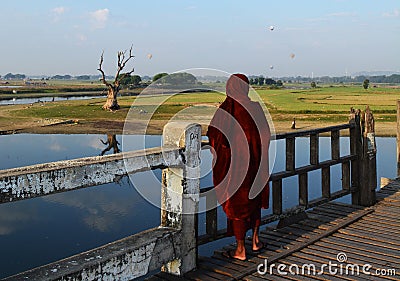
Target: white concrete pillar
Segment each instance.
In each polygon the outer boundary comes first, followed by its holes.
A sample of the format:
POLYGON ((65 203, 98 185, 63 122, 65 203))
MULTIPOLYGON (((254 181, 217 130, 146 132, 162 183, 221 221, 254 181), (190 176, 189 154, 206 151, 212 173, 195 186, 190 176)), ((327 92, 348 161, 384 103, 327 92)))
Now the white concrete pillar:
POLYGON ((199 124, 183 122, 171 122, 164 127, 163 138, 163 147, 177 147, 181 148, 182 165, 164 169, 162 173, 161 218, 161 226, 180 229, 182 234, 182 239, 177 245, 177 250, 180 254, 180 258, 172 261, 163 267, 163 270, 172 274, 181 275, 196 268, 197 250, 197 216, 199 200, 200 182, 200 158, 199 154, 201 149, 201 127, 199 124))

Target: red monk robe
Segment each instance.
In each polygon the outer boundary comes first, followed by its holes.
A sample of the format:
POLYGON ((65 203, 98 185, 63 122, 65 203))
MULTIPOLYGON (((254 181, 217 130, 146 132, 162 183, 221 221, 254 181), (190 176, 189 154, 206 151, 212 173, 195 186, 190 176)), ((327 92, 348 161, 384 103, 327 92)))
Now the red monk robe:
POLYGON ((227 215, 227 228, 229 236, 235 235, 237 240, 244 240, 246 230, 260 226, 261 208, 268 208, 269 202, 269 169, 268 152, 271 134, 269 126, 264 113, 259 103, 251 101, 248 96, 249 86, 247 76, 240 74, 234 74, 227 81, 226 89, 227 97, 216 112, 210 123, 207 134, 212 149, 213 159, 213 181, 218 200, 227 215))

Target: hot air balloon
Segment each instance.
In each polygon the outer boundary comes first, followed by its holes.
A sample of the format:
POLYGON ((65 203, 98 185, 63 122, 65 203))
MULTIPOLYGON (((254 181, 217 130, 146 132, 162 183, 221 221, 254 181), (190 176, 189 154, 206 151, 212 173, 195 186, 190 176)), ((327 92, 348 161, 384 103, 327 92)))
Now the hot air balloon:
POLYGON ((295 54, 291 53, 290 56, 292 59, 295 57, 295 54))
POLYGON ((148 54, 147 56, 149 60, 150 59, 152 58, 152 54, 148 54))
POLYGON ((271 25, 269 28, 270 31, 273 31, 274 30, 274 26, 271 25))
POLYGON ((270 66, 271 71, 274 67, 273 65, 270 65, 270 66))

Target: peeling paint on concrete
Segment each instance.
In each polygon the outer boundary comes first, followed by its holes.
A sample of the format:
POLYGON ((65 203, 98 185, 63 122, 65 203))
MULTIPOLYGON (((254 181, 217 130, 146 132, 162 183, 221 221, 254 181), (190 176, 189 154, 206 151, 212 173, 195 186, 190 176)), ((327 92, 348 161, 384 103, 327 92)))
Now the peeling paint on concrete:
POLYGON ((8 202, 30 198, 66 191, 113 182, 116 177, 165 165, 165 156, 170 164, 178 165, 181 164, 181 160, 178 149, 166 149, 156 148, 137 152, 123 153, 117 156, 113 155, 91 157, 36 165, 18 168, 3 170, 0 171, 0 203, 8 202))
POLYGON ((181 266, 182 264, 180 259, 176 259, 163 266, 162 271, 168 272, 176 275, 180 275, 181 273, 181 266))
POLYGON ((178 122, 176 123, 170 123, 164 127, 163 142, 165 145, 174 146, 180 148, 183 165, 163 170, 162 189, 162 225, 181 229, 182 233, 182 239, 180 249, 182 253, 179 259, 171 261, 163 267, 164 271, 175 274, 180 275, 196 268, 197 249, 196 240, 196 215, 198 211, 200 184, 200 158, 199 154, 201 147, 201 126, 197 124, 178 122))
POLYGON ((13 276, 3 279, 6 280, 67 280, 71 281, 84 280, 130 280, 145 275, 151 270, 157 269, 169 261, 177 258, 176 254, 181 254, 171 250, 175 247, 180 247, 181 233, 175 230, 168 228, 155 228, 108 244, 102 247, 44 266, 13 276))
POLYGON ((128 253, 122 256, 112 258, 108 261, 98 265, 99 266, 89 269, 85 270, 82 272, 80 277, 84 280, 131 280, 138 277, 142 276, 148 273, 148 270, 153 251, 155 246, 155 242, 142 246, 135 251, 128 253))

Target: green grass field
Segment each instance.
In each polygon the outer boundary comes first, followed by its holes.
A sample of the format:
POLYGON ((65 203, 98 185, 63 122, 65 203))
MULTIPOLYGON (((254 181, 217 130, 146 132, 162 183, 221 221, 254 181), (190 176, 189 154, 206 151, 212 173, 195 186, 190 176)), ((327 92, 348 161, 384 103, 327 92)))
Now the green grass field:
POLYGON ((373 88, 366 90, 360 87, 324 87, 315 89, 301 90, 259 90, 258 92, 271 111, 284 112, 307 113, 347 113, 351 107, 363 109, 368 104, 375 113, 395 113, 396 107, 396 102, 400 97, 400 89, 386 88, 373 88))
MULTIPOLYGON (((333 87, 324 87, 313 89, 280 89, 274 90, 263 88, 256 88, 257 92, 268 109, 274 122, 277 121, 288 122, 294 118, 301 121, 318 122, 324 127, 324 123, 340 123, 347 122, 350 107, 363 110, 369 105, 374 114, 377 121, 396 122, 396 102, 400 97, 400 88, 378 87, 365 90, 361 87, 349 86, 335 86, 333 87)), ((16 122, 20 119, 68 119, 91 120, 113 120, 124 121, 130 108, 131 119, 144 119, 149 118, 144 112, 150 112, 154 106, 160 104, 160 97, 147 96, 137 99, 133 96, 120 96, 119 101, 121 109, 115 112, 109 112, 102 109, 105 98, 85 100, 50 102, 44 104, 0 106, 0 124, 3 128, 7 122, 16 122)), ((208 119, 225 97, 224 93, 210 92, 203 92, 199 93, 185 93, 177 94, 162 102, 162 106, 157 106, 155 113, 151 118, 155 120, 168 120, 177 113, 184 112, 186 119, 204 114, 208 119)))

